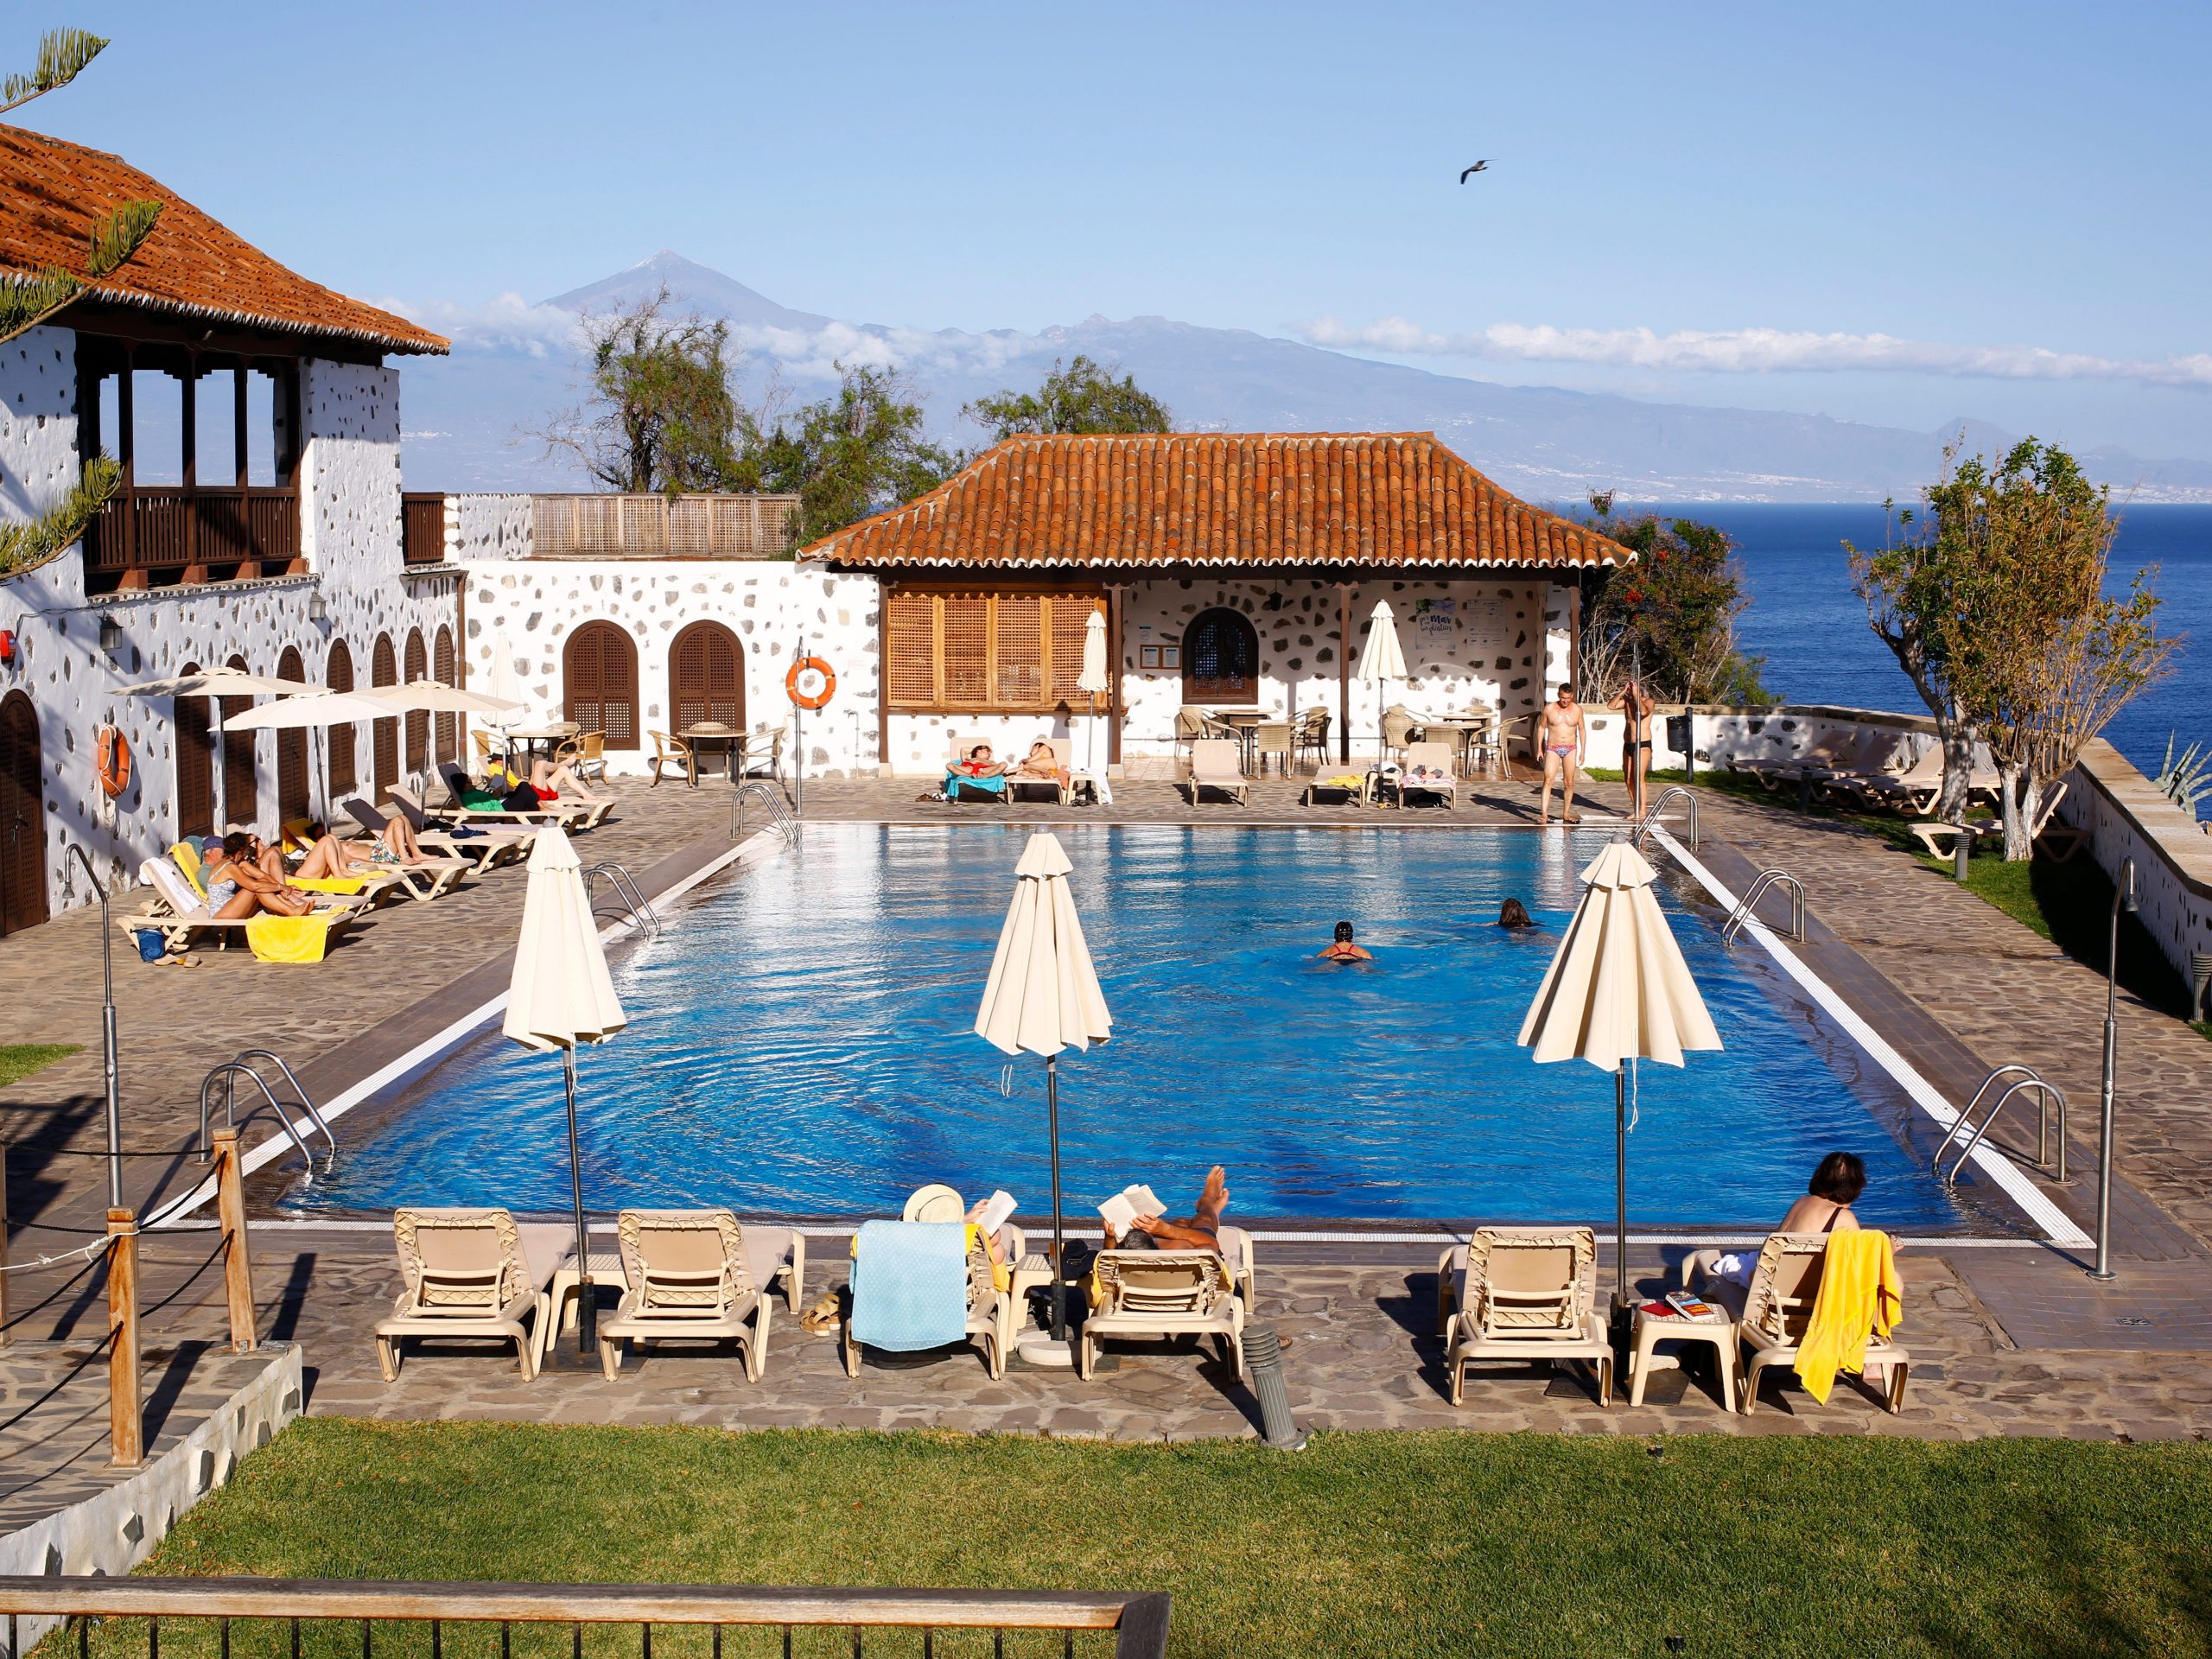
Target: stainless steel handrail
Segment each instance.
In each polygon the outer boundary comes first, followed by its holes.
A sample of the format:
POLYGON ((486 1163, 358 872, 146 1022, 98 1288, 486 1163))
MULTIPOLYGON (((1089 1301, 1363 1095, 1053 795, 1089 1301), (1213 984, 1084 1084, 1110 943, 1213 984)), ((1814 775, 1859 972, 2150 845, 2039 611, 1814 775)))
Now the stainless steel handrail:
POLYGON ((1997 1117, 2012 1097, 2024 1090, 2038 1091, 2038 1122, 2037 1166, 2050 1172, 2054 1179, 2063 1183, 2067 1179, 2068 1108, 2064 1092, 2025 1064, 2013 1063, 1993 1069, 1983 1081, 1936 1148, 1932 1162, 1940 1180, 1955 1183, 1974 1149, 1986 1139, 1997 1117), (1942 1173, 1942 1155, 1972 1122, 1973 1114, 1994 1086, 2010 1078, 1978 1126, 1974 1126, 1948 1174, 1942 1173), (2056 1104, 2057 1119, 2057 1153, 2055 1163, 2051 1158, 2050 1128, 2052 1105, 2056 1104))
POLYGON ((610 861, 590 867, 584 874, 588 893, 593 878, 604 874, 630 913, 633 925, 641 937, 657 938, 662 931, 660 920, 625 866, 610 861))
POLYGON ((1656 824, 1661 811, 1676 797, 1681 797, 1688 804, 1688 842, 1694 849, 1700 846, 1700 836, 1698 804, 1695 793, 1684 785, 1669 785, 1656 799, 1631 831, 1631 843, 1642 841, 1656 824))
POLYGON ((748 798, 756 798, 766 804, 772 827, 778 830, 787 845, 798 845, 800 827, 798 822, 787 811, 782 800, 766 784, 755 780, 741 784, 734 801, 730 839, 734 842, 743 839, 745 803, 748 798))
MULTIPOLYGON (((214 1084, 219 1077, 225 1079, 226 1086, 225 1106, 226 1124, 235 1124, 235 1078, 239 1072, 251 1078, 307 1164, 307 1180, 311 1184, 316 1173, 314 1156, 304 1136, 256 1071, 238 1060, 232 1060, 213 1068, 203 1079, 201 1093, 201 1128, 202 1161, 206 1161, 214 1084)), ((250 1120, 258 1108, 248 1112, 250 1120)))
POLYGON ((335 1137, 330 1127, 286 1061, 275 1052, 261 1048, 241 1051, 233 1059, 241 1063, 257 1059, 267 1059, 276 1065, 294 1091, 299 1103, 315 1128, 321 1131, 334 1155, 336 1149, 335 1137))
POLYGON ((1760 897, 1770 887, 1783 887, 1792 898, 1791 931, 1789 936, 1795 944, 1805 942, 1805 895, 1802 883, 1789 873, 1778 868, 1762 869, 1745 897, 1740 900, 1720 931, 1723 945, 1731 944, 1747 922, 1756 919, 1755 906, 1760 897))

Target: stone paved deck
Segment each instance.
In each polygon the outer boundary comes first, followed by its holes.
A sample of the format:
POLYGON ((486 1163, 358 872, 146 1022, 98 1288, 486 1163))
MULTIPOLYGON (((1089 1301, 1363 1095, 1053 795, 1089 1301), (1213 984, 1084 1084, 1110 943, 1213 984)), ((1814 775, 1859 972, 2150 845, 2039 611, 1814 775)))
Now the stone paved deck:
MULTIPOLYGON (((2044 1249, 1935 1246, 1909 1255, 1910 1341, 1921 1363, 1905 1415, 1891 1421, 1860 1396, 1732 1419, 1695 1386, 1672 1402, 1673 1378, 1643 1411, 1602 1413, 1570 1382, 1501 1372, 1471 1383, 1468 1407, 1455 1413, 1442 1398, 1435 1339, 1426 1333, 1434 1252, 1381 1243, 1283 1249, 1263 1285, 1261 1313, 1291 1336, 1292 1395, 1309 1423, 1341 1428, 1456 1423, 1478 1428, 2202 1436, 2212 1430, 2212 1046, 2156 1009, 2123 1001, 2117 1285, 2095 1287, 2066 1255, 2044 1249)), ((856 1386, 837 1370, 835 1346, 779 1324, 764 1382, 749 1387, 725 1358, 655 1357, 612 1386, 588 1376, 549 1375, 527 1389, 483 1351, 420 1356, 390 1388, 378 1380, 365 1327, 393 1288, 388 1243, 365 1232, 270 1228, 256 1238, 257 1269, 270 1334, 307 1344, 313 1411, 399 1415, 477 1415, 580 1421, 918 1425, 1151 1437, 1249 1432, 1250 1401, 1211 1363, 1178 1351, 1137 1354, 1088 1387, 1060 1374, 1013 1374, 992 1385, 971 1357, 872 1366, 856 1386)), ((1993 1062, 2024 1058, 2059 1080, 2076 1102, 2075 1179, 2051 1193, 2072 1214, 2087 1215, 2103 982, 1976 898, 1852 826, 1704 791, 1705 859, 1724 880, 1777 863, 1805 880, 1814 918, 1808 958, 1955 1099, 1993 1062)), ((261 967, 232 952, 186 971, 118 961, 124 1035, 126 1136, 133 1145, 183 1148, 197 1127, 193 1090, 208 1063, 249 1043, 324 1056, 309 1081, 321 1092, 467 1000, 448 986, 502 981, 523 880, 511 870, 433 906, 391 909, 319 970, 261 967)), ((98 1162, 73 1155, 99 1146, 97 924, 82 913, 0 943, 0 988, 16 1040, 84 1041, 86 1053, 0 1095, 0 1133, 19 1141, 8 1188, 16 1252, 66 1241, 24 1225, 94 1225, 103 1200, 98 1162)), ((809 818, 889 822, 1364 823, 1426 833, 1531 823, 1535 799, 1525 779, 1476 784, 1456 813, 1300 808, 1295 783, 1268 779, 1245 805, 1189 805, 1166 781, 1136 779, 1105 810, 957 808, 915 801, 918 781, 816 781, 806 788, 809 818)), ((592 855, 668 874, 728 842, 728 791, 621 785, 622 813, 592 836, 592 855)), ((25 1335, 81 1339, 99 1304, 92 1285, 22 1319, 25 1335)), ((167 1342, 217 1334, 219 1309, 175 1303, 167 1342)), ((134 1195, 194 1179, 182 1159, 133 1170, 134 1195)), ((1589 821, 1600 822, 1620 791, 1599 785, 1589 821)), ((816 1261, 836 1261, 835 1243, 817 1241, 816 1261)))

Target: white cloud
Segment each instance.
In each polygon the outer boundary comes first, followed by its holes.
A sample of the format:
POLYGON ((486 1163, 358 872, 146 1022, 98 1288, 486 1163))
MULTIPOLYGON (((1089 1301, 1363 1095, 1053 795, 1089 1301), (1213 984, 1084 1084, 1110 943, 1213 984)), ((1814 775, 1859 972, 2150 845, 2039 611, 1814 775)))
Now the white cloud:
POLYGON ((2005 379, 2097 379, 2133 381, 2148 385, 2212 389, 2212 353, 2149 359, 2112 359, 2025 346, 1961 346, 1890 336, 1756 328, 1713 332, 1681 331, 1662 334, 1648 328, 1604 330, 1502 323, 1472 333, 1446 335, 1427 330, 1400 316, 1357 327, 1326 316, 1296 327, 1299 335, 1313 345, 1408 355, 1453 356, 1501 360, 1571 362, 1662 372, 1745 373, 1789 372, 1877 371, 2005 379))
POLYGON ((417 302, 384 298, 372 302, 449 337, 458 347, 520 352, 537 358, 569 354, 581 341, 575 315, 556 306, 528 303, 519 294, 509 290, 482 306, 468 307, 440 299, 417 302))

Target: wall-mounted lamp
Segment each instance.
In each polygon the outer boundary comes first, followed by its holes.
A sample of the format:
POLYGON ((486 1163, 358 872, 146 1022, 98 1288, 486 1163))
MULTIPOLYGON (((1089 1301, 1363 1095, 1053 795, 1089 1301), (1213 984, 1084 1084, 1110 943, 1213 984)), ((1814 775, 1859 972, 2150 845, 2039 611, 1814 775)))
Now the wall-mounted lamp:
POLYGON ((307 617, 311 623, 320 625, 327 619, 328 608, 326 600, 319 590, 309 594, 306 610, 307 617))
POLYGON ((98 645, 102 653, 112 658, 118 656, 124 644, 124 632, 119 623, 111 616, 104 615, 100 618, 98 626, 98 645))

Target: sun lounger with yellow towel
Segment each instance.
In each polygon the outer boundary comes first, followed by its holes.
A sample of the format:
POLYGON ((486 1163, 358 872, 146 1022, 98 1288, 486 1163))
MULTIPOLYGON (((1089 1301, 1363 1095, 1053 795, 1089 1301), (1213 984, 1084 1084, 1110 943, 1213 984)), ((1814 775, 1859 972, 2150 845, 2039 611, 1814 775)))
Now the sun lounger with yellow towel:
POLYGON ((1889 1412, 1900 1411, 1911 1357, 1888 1335, 1901 1318, 1901 1282, 1895 1265, 1893 1243, 1885 1233, 1863 1230, 1829 1234, 1776 1233, 1765 1240, 1752 1274, 1738 1332, 1750 1353, 1741 1408, 1748 1415, 1755 1409, 1761 1372, 1770 1365, 1790 1363, 1815 1401, 1826 1402, 1838 1369, 1862 1371, 1870 1365, 1887 1368, 1881 1392, 1889 1412))
POLYGON ((261 914, 246 919, 246 938, 256 960, 274 963, 315 963, 323 960, 332 928, 340 918, 327 912, 294 917, 261 914))
POLYGON ((1800 1343, 1794 1367, 1808 1394, 1825 1404, 1839 1369, 1863 1374, 1871 1338, 1886 1338, 1901 1316, 1901 1288, 1890 1236, 1878 1230, 1859 1230, 1831 1235, 1810 1322, 1800 1343))

